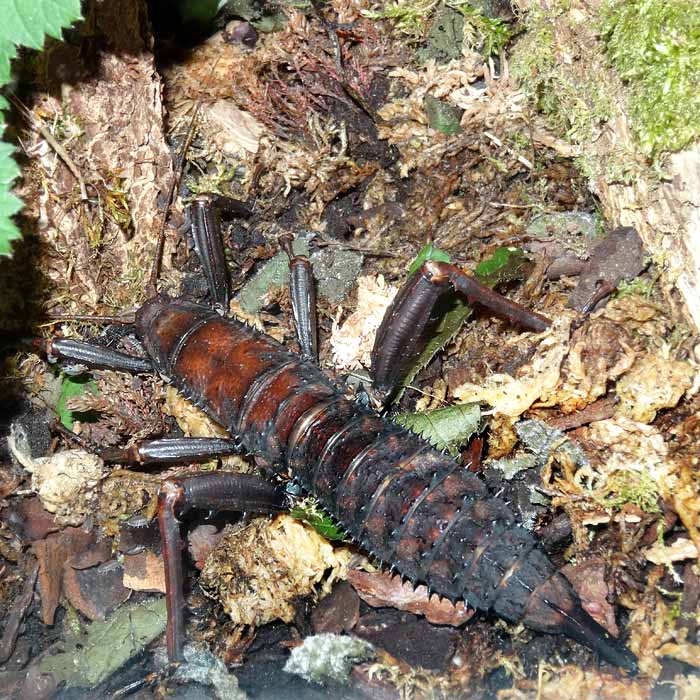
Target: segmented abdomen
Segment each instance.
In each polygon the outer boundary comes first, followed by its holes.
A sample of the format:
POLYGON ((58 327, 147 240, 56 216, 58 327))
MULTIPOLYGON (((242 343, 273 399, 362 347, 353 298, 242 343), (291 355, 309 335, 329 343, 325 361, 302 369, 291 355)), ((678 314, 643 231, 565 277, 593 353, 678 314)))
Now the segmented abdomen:
POLYGON ((489 495, 481 480, 414 434, 367 411, 345 398, 317 367, 298 358, 274 340, 233 319, 223 319, 206 307, 162 298, 144 305, 137 322, 141 337, 158 368, 185 395, 232 434, 239 436, 247 449, 270 464, 291 471, 361 546, 412 580, 427 583, 434 591, 453 599, 465 598, 471 606, 516 621, 523 616, 531 592, 552 575, 553 569, 546 556, 537 549, 529 532, 515 525, 507 504, 489 495))

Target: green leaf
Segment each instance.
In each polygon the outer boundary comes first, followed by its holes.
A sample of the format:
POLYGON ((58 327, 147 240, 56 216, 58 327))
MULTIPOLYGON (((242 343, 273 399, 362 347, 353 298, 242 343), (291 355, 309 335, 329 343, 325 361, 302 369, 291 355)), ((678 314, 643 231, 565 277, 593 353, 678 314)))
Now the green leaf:
POLYGON ((494 255, 478 264, 475 270, 475 275, 481 283, 493 288, 498 284, 515 279, 519 276, 520 272, 525 261, 525 256, 521 248, 501 247, 494 251, 494 255))
MULTIPOLYGON (((10 68, 11 62, 16 56, 16 46, 12 43, 4 40, 0 40, 0 86, 7 84, 10 80, 10 68)), ((6 103, 2 106, 2 110, 6 108, 6 103)))
POLYGON ((409 267, 408 274, 409 279, 427 260, 434 260, 442 262, 450 262, 451 258, 449 254, 430 243, 424 246, 420 251, 409 267))
POLYGON ((96 383, 89 374, 83 374, 78 376, 74 376, 63 374, 61 389, 56 407, 56 411, 62 424, 70 430, 72 430, 74 421, 74 412, 66 407, 66 402, 73 397, 84 395, 88 391, 96 395, 99 393, 98 388, 96 383))
POLYGON ((419 435, 441 450, 447 450, 452 456, 457 456, 461 446, 467 443, 470 437, 479 431, 481 419, 481 411, 478 403, 450 406, 423 413, 407 413, 396 416, 395 422, 419 435))
POLYGON ((317 500, 311 497, 308 497, 301 500, 294 506, 290 509, 289 514, 294 518, 306 523, 328 540, 347 541, 348 537, 344 531, 337 525, 333 519, 322 510, 317 500))
POLYGON ((42 48, 46 34, 60 40, 62 29, 81 17, 80 0, 3 0, 2 21, 0 25, 0 42, 7 44, 17 44, 36 49, 42 48))
MULTIPOLYGON (((0 255, 8 256, 12 253, 11 242, 20 236, 20 232, 10 217, 17 213, 22 208, 22 202, 10 192, 10 187, 15 178, 19 175, 19 168, 12 156, 14 148, 9 144, 0 141, 0 255)), ((0 119, 0 130, 4 129, 4 124, 0 119)))
POLYGON ((442 100, 438 99, 431 95, 426 95, 424 99, 424 109, 428 118, 428 123, 430 127, 442 133, 450 135, 458 133, 462 130, 460 122, 464 110, 442 100))

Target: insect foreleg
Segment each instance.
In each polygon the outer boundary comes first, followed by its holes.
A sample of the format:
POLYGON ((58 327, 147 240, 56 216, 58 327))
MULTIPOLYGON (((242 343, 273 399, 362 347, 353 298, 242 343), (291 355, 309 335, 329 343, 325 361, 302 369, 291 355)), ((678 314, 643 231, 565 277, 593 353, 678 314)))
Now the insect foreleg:
POLYGON ((450 285, 466 297, 470 304, 478 304, 492 314, 504 317, 512 323, 537 332, 545 331, 551 323, 547 318, 508 299, 482 284, 452 264, 430 260, 424 263, 407 281, 399 291, 387 310, 377 333, 371 357, 374 387, 387 398, 391 397, 430 339, 430 334, 426 331, 436 319, 435 311, 437 302, 450 285))
POLYGON ((280 244, 289 257, 289 265, 290 273, 289 288, 293 315, 302 358, 318 362, 318 350, 316 294, 312 265, 309 259, 305 256, 295 255, 292 248, 293 236, 286 234, 279 238, 280 244))

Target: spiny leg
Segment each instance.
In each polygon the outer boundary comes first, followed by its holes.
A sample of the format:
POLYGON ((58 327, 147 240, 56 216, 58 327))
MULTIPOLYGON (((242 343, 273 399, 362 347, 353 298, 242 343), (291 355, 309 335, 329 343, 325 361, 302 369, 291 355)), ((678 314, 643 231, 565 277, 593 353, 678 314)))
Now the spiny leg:
POLYGON ((182 557, 184 545, 180 530, 181 517, 192 508, 215 509, 221 511, 248 511, 260 513, 278 512, 286 508, 286 496, 282 488, 254 475, 225 472, 205 472, 188 476, 167 479, 161 486, 158 501, 158 518, 163 544, 166 586, 167 628, 166 637, 169 661, 178 661, 182 659, 184 640, 184 583, 182 557))
POLYGON ((245 453, 245 449, 237 438, 224 438, 189 437, 185 438, 164 438, 149 440, 138 440, 126 448, 108 448, 100 451, 99 456, 106 462, 117 462, 141 465, 187 463, 203 461, 217 457, 245 453))
POLYGON ((289 257, 290 279, 289 283, 290 295, 295 326, 300 347, 300 353, 303 359, 318 362, 318 347, 316 297, 315 281, 311 262, 306 256, 295 255, 292 248, 293 237, 287 233, 279 237, 280 245, 289 257))
POLYGON ((515 324, 537 332, 545 331, 551 323, 547 318, 520 305, 493 291, 452 264, 430 260, 424 263, 401 288, 387 310, 377 333, 372 353, 372 372, 376 389, 388 398, 392 395, 430 339, 424 332, 435 319, 435 305, 449 285, 465 296, 470 304, 478 304, 493 314, 504 317, 515 324))
POLYGON ((44 353, 50 362, 63 361, 76 363, 94 369, 108 369, 138 374, 153 372, 153 366, 150 359, 129 355, 94 343, 61 338, 54 338, 49 340, 38 339, 31 342, 34 349, 44 353))
POLYGON ((230 287, 219 217, 220 212, 227 212, 235 216, 250 216, 252 212, 240 201, 214 194, 203 194, 196 197, 190 206, 191 227, 195 250, 202 264, 207 281, 213 306, 224 313, 228 312, 230 297, 230 287))

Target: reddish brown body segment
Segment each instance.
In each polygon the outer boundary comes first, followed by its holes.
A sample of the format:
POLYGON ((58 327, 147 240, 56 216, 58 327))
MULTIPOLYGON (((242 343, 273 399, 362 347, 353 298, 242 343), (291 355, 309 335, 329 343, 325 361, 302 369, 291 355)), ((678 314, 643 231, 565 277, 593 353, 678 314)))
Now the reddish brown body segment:
POLYGON ((335 385, 312 363, 299 359, 280 344, 235 319, 223 319, 207 307, 159 296, 145 305, 137 315, 137 329, 157 369, 187 397, 241 441, 248 451, 281 471, 289 469, 360 545, 413 581, 425 583, 434 591, 453 600, 464 599, 473 607, 542 631, 564 633, 601 652, 608 660, 631 669, 635 661, 629 652, 584 612, 571 586, 555 569, 528 531, 517 525, 507 504, 489 494, 480 479, 419 437, 346 399, 335 385))

